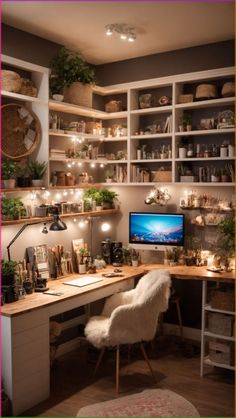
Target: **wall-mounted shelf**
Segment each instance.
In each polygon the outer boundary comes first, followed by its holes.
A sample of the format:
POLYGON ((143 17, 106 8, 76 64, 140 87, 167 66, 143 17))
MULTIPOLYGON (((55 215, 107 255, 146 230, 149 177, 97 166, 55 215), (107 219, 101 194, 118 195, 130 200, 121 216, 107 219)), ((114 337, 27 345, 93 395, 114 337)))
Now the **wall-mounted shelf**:
MULTIPOLYGON (((60 214, 60 218, 72 218, 79 217, 98 216, 96 215, 102 216, 114 214, 119 213, 119 209, 106 209, 102 210, 96 211, 83 212, 64 214, 60 214)), ((16 220, 3 221, 1 226, 8 226, 22 224, 29 223, 29 224, 42 221, 42 223, 50 221, 52 221, 52 216, 48 216, 46 217, 39 217, 27 218, 16 220)))

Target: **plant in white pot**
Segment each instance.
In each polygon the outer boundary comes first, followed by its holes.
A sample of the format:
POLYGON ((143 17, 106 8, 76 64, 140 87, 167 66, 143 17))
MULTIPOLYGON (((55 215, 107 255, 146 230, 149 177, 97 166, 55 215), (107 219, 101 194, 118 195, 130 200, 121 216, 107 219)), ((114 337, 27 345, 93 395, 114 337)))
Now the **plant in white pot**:
POLYGON ((16 187, 15 186, 16 181, 15 176, 17 175, 19 168, 18 163, 10 160, 8 160, 7 159, 2 161, 2 175, 3 187, 6 188, 12 189, 16 187))
POLYGON ((51 61, 51 69, 52 71, 50 79, 50 87, 52 94, 58 93, 60 91, 64 96, 64 101, 70 103, 88 107, 92 107, 92 86, 90 86, 96 82, 95 73, 93 69, 81 56, 78 52, 75 52, 63 47, 51 61))
POLYGON ((40 187, 43 186, 43 178, 45 173, 47 169, 47 163, 45 162, 40 162, 36 160, 37 161, 31 161, 28 166, 31 179, 32 179, 32 185, 36 187, 40 187))

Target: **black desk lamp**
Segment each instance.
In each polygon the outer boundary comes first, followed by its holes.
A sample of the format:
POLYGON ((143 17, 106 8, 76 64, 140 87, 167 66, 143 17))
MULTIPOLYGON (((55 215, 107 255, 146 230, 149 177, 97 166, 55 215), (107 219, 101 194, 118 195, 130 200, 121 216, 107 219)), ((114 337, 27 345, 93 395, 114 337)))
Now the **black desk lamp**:
MULTIPOLYGON (((14 237, 10 242, 7 247, 8 260, 10 261, 11 259, 10 252, 10 248, 11 246, 17 239, 26 228, 31 225, 34 225, 43 223, 44 225, 43 230, 42 228, 42 233, 46 234, 48 231, 46 226, 46 222, 42 221, 38 221, 24 224, 14 237)), ((53 217, 53 221, 49 229, 52 231, 59 231, 66 230, 67 228, 66 224, 62 221, 60 219, 59 214, 54 214, 53 217)))

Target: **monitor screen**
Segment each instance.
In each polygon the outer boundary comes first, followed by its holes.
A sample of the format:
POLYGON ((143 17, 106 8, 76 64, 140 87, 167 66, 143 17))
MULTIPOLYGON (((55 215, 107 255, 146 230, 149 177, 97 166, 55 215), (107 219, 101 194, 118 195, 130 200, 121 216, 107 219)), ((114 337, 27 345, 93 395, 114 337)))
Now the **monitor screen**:
POLYGON ((158 249, 164 250, 166 246, 184 246, 184 214, 149 213, 139 212, 130 212, 129 217, 129 243, 138 248, 142 245, 143 248, 158 249))

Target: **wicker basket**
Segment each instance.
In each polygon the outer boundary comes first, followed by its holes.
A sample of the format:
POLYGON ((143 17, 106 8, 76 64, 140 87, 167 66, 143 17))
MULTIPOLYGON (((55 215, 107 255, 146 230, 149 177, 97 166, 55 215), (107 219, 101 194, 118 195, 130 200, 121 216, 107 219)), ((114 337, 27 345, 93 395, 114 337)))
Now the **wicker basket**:
POLYGON ((199 100, 210 99, 218 98, 217 97, 217 88, 215 85, 211 84, 199 84, 196 89, 196 93, 195 98, 199 100))
POLYGON ((26 78, 21 78, 22 82, 20 90, 20 94, 21 94, 33 97, 37 97, 37 89, 34 84, 31 80, 26 78))
POLYGON ((215 341, 209 341, 209 359, 214 362, 223 364, 228 365, 233 365, 234 361, 233 356, 233 351, 232 344, 229 342, 222 342, 217 340, 215 341))
POLYGON ((208 329, 209 331, 219 335, 229 336, 229 337, 233 335, 233 317, 226 315, 218 313, 209 313, 208 316, 208 329))
POLYGON ((18 93, 19 93, 21 88, 22 82, 22 80, 19 74, 13 71, 6 70, 2 70, 2 90, 18 93))
POLYGON ((180 104, 185 103, 193 102, 193 94, 183 94, 179 95, 178 99, 178 103, 180 104))
POLYGON ((172 172, 170 171, 158 170, 160 171, 152 171, 152 181, 155 182, 160 182, 164 183, 167 182, 171 182, 172 178, 172 172))
POLYGON ((41 140, 41 126, 38 118, 35 113, 22 105, 12 103, 14 104, 7 104, 2 106, 2 152, 5 157, 12 159, 18 159, 30 155, 38 146, 41 140))
POLYGON ((109 102, 105 104, 105 111, 109 113, 122 111, 122 102, 120 101, 113 100, 109 101, 109 102))
POLYGON ((232 292, 226 292, 218 290, 215 290, 211 292, 211 295, 210 304, 213 309, 217 309, 229 311, 234 312, 234 305, 235 307, 234 298, 234 293, 232 292))
POLYGON ((77 105, 91 108, 92 106, 92 86, 89 84, 83 84, 79 82, 73 82, 69 87, 65 87, 63 92, 64 96, 64 100, 65 102, 77 105))

